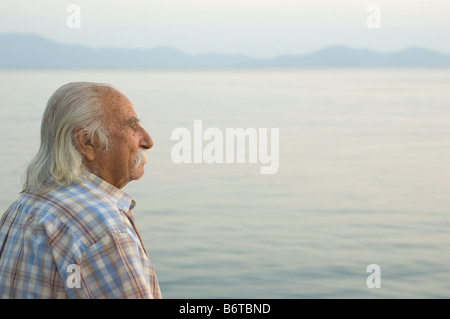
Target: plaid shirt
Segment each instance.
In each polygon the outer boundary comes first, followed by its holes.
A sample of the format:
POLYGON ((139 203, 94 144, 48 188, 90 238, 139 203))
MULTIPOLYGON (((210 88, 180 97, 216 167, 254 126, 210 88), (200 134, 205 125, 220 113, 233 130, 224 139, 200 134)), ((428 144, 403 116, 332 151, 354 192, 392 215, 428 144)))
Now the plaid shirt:
POLYGON ((132 210, 136 202, 124 192, 118 189, 91 173, 86 173, 82 183, 75 183, 65 187, 59 186, 45 194, 23 192, 19 197, 8 209, 0 220, 0 298, 162 298, 160 288, 154 271, 142 241, 135 227, 132 210))

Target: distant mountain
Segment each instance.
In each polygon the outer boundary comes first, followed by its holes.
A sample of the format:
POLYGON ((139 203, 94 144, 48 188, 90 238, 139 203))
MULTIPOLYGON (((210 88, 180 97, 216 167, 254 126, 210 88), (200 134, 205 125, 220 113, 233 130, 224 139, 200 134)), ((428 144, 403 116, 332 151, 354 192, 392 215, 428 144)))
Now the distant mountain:
POLYGON ((273 58, 261 59, 253 58, 243 55, 209 54, 192 55, 167 47, 161 47, 147 50, 108 48, 95 49, 86 46, 61 44, 33 34, 0 34, 0 68, 311 68, 334 67, 450 67, 450 55, 421 48, 410 48, 402 51, 391 53, 382 53, 364 49, 357 49, 340 46, 331 46, 306 55, 284 55, 273 58))
POLYGON ((267 66, 290 67, 450 67, 450 55, 443 54, 430 50, 412 47, 399 52, 391 53, 381 53, 365 49, 355 49, 342 46, 331 46, 309 54, 300 56, 289 56, 285 55, 263 62, 267 66))

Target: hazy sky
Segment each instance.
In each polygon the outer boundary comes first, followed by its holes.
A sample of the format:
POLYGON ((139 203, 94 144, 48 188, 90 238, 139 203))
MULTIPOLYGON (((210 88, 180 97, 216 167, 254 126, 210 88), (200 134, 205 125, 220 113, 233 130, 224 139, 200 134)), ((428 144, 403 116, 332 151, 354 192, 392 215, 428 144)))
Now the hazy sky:
POLYGON ((256 57, 270 57, 282 54, 298 54, 311 52, 329 45, 338 44, 361 48, 369 48, 381 51, 393 51, 412 46, 419 46, 450 54, 450 0, 269 0, 129 0, 125 1, 109 0, 53 0, 0 0, 0 32, 32 32, 63 43, 82 44, 94 47, 104 47, 151 48, 161 46, 168 46, 192 53, 241 53, 256 57), (66 10, 71 3, 80 6, 80 28, 68 28, 66 21, 70 14, 66 10), (366 9, 371 3, 380 7, 380 28, 368 28, 366 21, 370 14, 366 9))

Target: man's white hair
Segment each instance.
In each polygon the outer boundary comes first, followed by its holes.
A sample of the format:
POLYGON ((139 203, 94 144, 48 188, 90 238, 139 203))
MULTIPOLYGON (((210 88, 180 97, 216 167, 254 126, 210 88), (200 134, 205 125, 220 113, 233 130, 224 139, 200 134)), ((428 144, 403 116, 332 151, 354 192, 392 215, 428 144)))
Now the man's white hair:
POLYGON ((83 128, 79 134, 85 135, 88 143, 99 145, 99 149, 105 150, 109 149, 109 139, 104 119, 103 102, 100 94, 109 89, 113 89, 110 85, 90 82, 73 82, 64 85, 54 92, 48 101, 41 123, 41 144, 38 152, 29 165, 26 171, 23 190, 32 189, 36 192, 47 192, 58 185, 69 185, 75 182, 79 182, 85 168, 83 164, 83 156, 77 148, 74 138, 74 131, 78 126, 83 128))

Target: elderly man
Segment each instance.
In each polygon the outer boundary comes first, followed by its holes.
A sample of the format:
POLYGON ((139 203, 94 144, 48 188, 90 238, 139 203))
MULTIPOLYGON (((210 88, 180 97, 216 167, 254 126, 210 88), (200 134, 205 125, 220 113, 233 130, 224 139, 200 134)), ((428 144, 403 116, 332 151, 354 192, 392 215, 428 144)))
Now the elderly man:
POLYGON ((134 222, 133 211, 136 202, 121 189, 129 182, 143 176, 147 150, 153 146, 153 140, 140 124, 131 102, 122 94, 108 85, 83 82, 76 82, 63 85, 49 99, 41 125, 41 143, 39 151, 28 167, 23 190, 18 198, 5 212, 0 222, 0 298, 161 298, 161 293, 155 273, 134 222))

